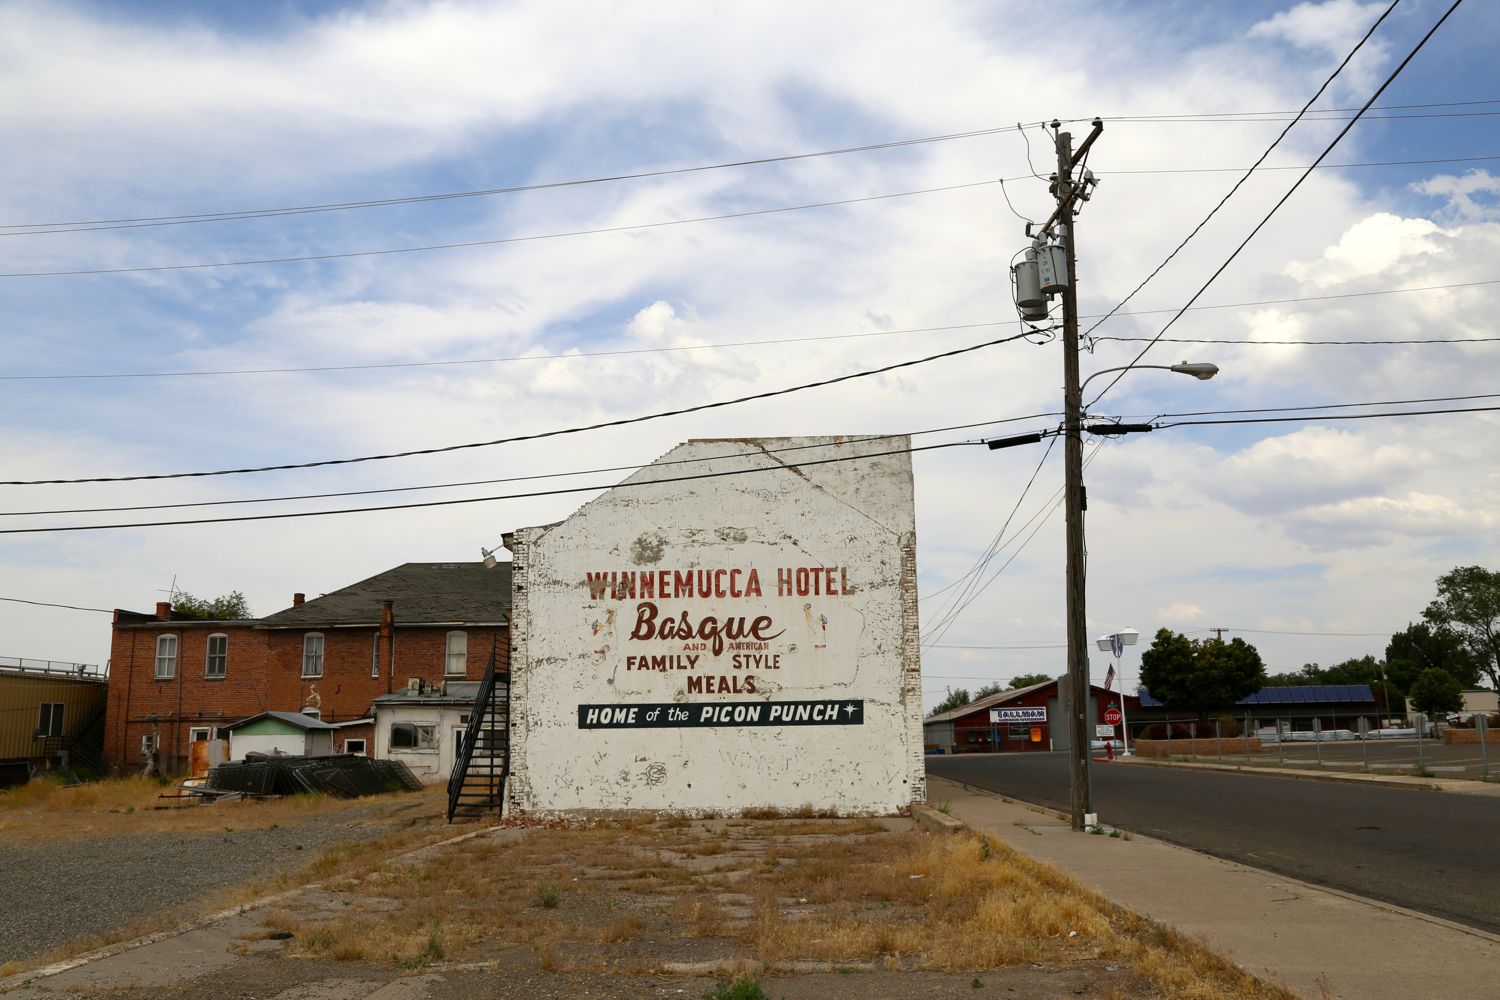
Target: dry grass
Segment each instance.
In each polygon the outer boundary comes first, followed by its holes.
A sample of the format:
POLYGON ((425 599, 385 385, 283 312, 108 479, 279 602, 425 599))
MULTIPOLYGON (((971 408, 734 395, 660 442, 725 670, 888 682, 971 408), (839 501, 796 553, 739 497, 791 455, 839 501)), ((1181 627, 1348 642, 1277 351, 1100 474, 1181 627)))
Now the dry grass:
POLYGON ((432 789, 410 796, 383 796, 358 803, 316 795, 306 795, 212 803, 176 797, 174 787, 138 777, 126 777, 67 787, 43 778, 0 794, 0 841, 34 841, 37 837, 73 839, 118 836, 139 836, 159 832, 260 829, 298 824, 317 816, 369 806, 376 814, 389 810, 395 802, 410 809, 411 803, 435 797, 432 789))
POLYGON ((663 822, 518 833, 510 842, 487 839, 462 846, 462 864, 445 850, 421 865, 372 872, 349 890, 358 899, 380 899, 375 909, 348 908, 333 927, 307 923, 298 934, 297 953, 411 966, 433 938, 450 959, 471 960, 497 945, 526 941, 536 970, 653 970, 680 941, 714 942, 730 960, 778 964, 802 961, 967 973, 1034 963, 1055 966, 1108 962, 1130 967, 1155 995, 1201 1000, 1288 1000, 1287 992, 1254 979, 1202 946, 1113 906, 1064 875, 989 839, 970 836, 937 838, 871 821, 777 819, 730 824, 663 822), (548 905, 539 904, 538 886, 556 890, 548 905))

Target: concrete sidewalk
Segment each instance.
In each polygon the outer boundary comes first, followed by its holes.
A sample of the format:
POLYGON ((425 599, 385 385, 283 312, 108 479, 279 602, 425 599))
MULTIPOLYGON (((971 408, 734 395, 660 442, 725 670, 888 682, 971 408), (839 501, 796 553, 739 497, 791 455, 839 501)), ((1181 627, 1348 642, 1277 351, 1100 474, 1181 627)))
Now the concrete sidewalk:
MULTIPOLYGON (((1210 947, 1256 975, 1281 983, 1304 997, 1415 1000, 1484 995, 1500 978, 1500 936, 1394 906, 1319 887, 1140 836, 1127 839, 1073 833, 1055 811, 1025 804, 941 778, 928 777, 928 799, 973 829, 989 834, 1029 856, 1058 866, 1118 905, 1206 941, 1210 947)), ((1494 887, 1455 886, 1455 891, 1490 891, 1494 887)))

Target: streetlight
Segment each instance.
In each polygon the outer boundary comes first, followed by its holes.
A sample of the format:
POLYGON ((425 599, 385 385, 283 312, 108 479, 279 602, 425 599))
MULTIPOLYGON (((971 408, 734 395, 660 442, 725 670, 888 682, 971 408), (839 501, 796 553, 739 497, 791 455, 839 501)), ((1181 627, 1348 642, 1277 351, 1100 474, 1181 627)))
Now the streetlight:
POLYGON ((1137 644, 1140 632, 1132 628, 1126 628, 1119 632, 1098 637, 1095 641, 1100 650, 1112 653, 1115 663, 1115 675, 1120 687, 1120 707, 1124 749, 1121 756, 1129 756, 1129 745, 1128 720, 1126 712, 1126 694, 1121 659, 1125 646, 1137 644))

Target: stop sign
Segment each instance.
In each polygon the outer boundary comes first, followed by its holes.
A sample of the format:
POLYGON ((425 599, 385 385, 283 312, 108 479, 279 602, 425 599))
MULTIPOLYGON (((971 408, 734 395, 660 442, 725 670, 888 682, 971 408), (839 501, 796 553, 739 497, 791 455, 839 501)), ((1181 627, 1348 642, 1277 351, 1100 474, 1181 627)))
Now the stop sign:
POLYGON ((1113 726, 1121 724, 1122 718, 1122 712, 1117 708, 1107 708, 1103 717, 1106 724, 1113 726))

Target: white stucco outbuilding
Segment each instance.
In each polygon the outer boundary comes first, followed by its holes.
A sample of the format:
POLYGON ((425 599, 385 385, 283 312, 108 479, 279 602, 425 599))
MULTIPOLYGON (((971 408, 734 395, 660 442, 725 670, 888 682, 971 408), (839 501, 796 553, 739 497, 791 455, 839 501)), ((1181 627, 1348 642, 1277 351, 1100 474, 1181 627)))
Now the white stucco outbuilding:
POLYGON ((696 813, 810 806, 846 815, 891 813, 924 798, 913 491, 908 438, 798 438, 694 440, 681 445, 558 524, 521 529, 505 537, 513 555, 510 808, 533 814, 625 809, 696 813))
POLYGON ((336 727, 308 715, 281 711, 267 711, 238 722, 229 727, 229 742, 232 760, 243 760, 248 753, 318 756, 333 753, 332 737, 336 727))

